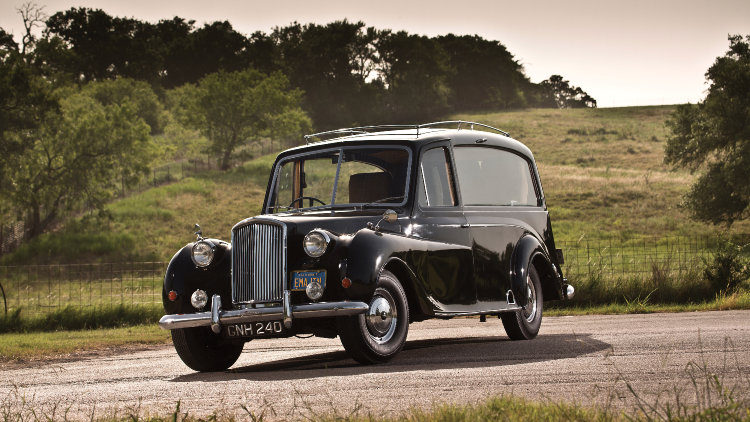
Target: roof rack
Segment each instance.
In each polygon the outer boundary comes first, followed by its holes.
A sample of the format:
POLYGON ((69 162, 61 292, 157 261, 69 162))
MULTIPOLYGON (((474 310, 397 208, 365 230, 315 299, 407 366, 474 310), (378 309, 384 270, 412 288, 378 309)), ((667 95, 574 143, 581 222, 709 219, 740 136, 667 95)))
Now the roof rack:
POLYGON ((425 128, 433 128, 443 126, 454 127, 458 130, 464 129, 475 130, 475 125, 482 129, 488 129, 509 137, 509 133, 491 126, 475 122, 459 120, 450 120, 414 125, 380 125, 345 128, 327 131, 306 135, 304 137, 307 144, 313 143, 312 139, 316 138, 329 137, 316 142, 319 142, 344 136, 350 136, 362 134, 368 134, 401 129, 411 129, 415 131, 415 135, 419 136, 420 129, 425 128))

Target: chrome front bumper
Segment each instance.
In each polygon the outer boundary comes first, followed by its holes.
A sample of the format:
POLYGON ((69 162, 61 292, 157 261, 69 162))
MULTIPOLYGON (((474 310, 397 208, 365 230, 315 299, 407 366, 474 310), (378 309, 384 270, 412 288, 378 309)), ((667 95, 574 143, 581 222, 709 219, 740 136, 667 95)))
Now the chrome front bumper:
POLYGON ((158 323, 162 329, 175 329, 208 326, 216 333, 220 333, 222 324, 231 324, 264 321, 282 320, 287 328, 291 327, 292 318, 309 318, 358 315, 367 311, 368 307, 367 303, 356 301, 324 302, 295 305, 290 304, 288 290, 284 294, 283 306, 241 309, 237 310, 221 310, 221 299, 219 295, 213 295, 211 302, 211 311, 189 314, 176 314, 163 316, 158 323))

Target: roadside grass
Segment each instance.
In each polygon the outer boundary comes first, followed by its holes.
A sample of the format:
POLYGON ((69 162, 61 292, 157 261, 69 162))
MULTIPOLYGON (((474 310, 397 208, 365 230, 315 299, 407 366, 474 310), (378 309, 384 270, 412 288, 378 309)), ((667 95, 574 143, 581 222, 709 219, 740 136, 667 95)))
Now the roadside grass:
POLYGON ((148 324, 114 328, 103 328, 91 330, 79 330, 44 332, 27 332, 23 333, 15 332, 0 334, 0 362, 6 361, 23 361, 48 359, 73 353, 95 353, 99 351, 122 347, 136 347, 142 345, 149 345, 168 344, 170 337, 169 332, 161 329, 154 324, 148 324))
POLYGON ((60 330, 90 330, 106 328, 113 328, 146 324, 155 324, 164 313, 161 305, 140 306, 128 305, 116 305, 85 308, 81 308, 70 306, 60 308, 45 314, 36 314, 28 317, 24 315, 24 308, 19 308, 0 318, 0 335, 7 333, 42 332, 50 332, 60 330))

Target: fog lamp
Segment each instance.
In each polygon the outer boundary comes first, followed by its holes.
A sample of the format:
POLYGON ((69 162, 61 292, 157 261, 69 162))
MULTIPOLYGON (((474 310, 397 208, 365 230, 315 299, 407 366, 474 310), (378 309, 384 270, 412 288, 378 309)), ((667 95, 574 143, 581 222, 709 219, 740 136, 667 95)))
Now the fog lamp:
POLYGON ((307 296, 312 300, 316 301, 322 297, 324 289, 320 283, 316 281, 311 281, 307 286, 305 290, 307 296))
POLYGON ((191 303, 193 307, 199 310, 204 308, 207 302, 208 298, 206 292, 198 288, 191 296, 191 303))

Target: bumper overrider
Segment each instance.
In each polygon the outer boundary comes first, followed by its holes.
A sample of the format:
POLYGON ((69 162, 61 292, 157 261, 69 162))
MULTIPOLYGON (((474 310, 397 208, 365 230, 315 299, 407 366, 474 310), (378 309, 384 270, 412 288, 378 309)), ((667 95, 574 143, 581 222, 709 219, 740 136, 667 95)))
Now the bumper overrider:
POLYGON ((287 328, 291 327, 293 318, 312 318, 359 315, 366 312, 369 306, 365 302, 355 301, 320 302, 291 305, 289 291, 284 291, 282 306, 260 307, 231 310, 222 310, 221 297, 213 294, 211 301, 211 310, 207 312, 165 315, 160 319, 159 324, 160 328, 169 330, 176 329, 209 326, 217 334, 221 332, 222 325, 266 321, 275 321, 282 320, 287 328))

